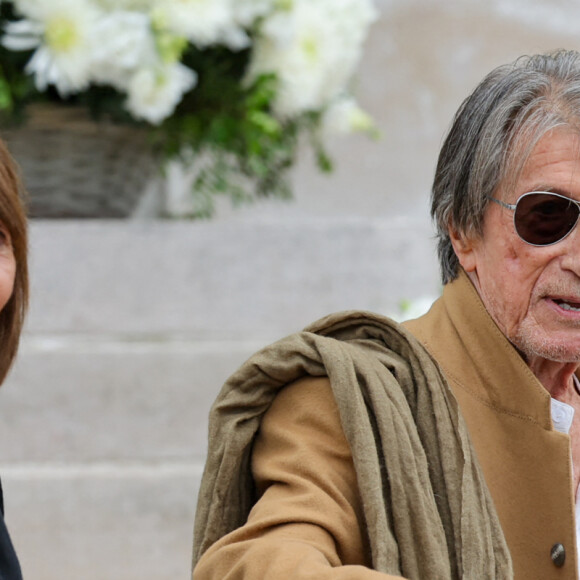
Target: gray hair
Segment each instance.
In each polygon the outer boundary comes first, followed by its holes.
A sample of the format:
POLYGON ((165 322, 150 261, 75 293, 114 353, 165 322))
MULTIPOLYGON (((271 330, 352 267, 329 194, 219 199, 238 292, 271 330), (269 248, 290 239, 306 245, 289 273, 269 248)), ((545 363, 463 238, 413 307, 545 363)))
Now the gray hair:
POLYGON ((482 236, 483 218, 489 199, 500 184, 513 188, 526 161, 538 140, 549 131, 559 126, 568 126, 580 132, 580 52, 560 50, 552 53, 519 58, 512 64, 500 66, 488 74, 459 108, 441 150, 432 187, 431 214, 437 227, 438 249, 442 280, 445 284, 458 277, 459 263, 452 246, 448 228, 453 227, 460 235, 482 236))

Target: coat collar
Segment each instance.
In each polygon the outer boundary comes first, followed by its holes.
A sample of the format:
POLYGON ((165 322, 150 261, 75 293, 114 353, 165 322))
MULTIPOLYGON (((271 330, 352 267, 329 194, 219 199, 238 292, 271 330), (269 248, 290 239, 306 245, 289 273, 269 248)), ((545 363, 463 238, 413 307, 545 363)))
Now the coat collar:
POLYGON ((502 333, 485 308, 476 290, 465 272, 461 271, 457 279, 445 286, 442 297, 438 299, 427 314, 421 318, 403 323, 422 343, 439 364, 454 389, 461 388, 501 412, 528 418, 548 429, 552 429, 549 394, 532 372, 518 352, 502 333))

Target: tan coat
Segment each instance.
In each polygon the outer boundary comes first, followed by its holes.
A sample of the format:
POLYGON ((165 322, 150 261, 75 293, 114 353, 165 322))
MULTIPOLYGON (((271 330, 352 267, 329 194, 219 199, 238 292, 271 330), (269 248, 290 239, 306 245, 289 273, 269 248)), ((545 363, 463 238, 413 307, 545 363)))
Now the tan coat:
MULTIPOLYGON (((439 362, 461 406, 510 547, 517 580, 576 579, 576 563, 569 438, 551 429, 550 397, 494 324, 465 275, 445 288, 444 295, 424 318, 406 324, 439 362), (565 546, 567 555, 563 568, 556 568, 550 558, 550 548, 558 541, 565 546)), ((265 416, 254 448, 252 469, 261 498, 252 510, 246 525, 218 541, 204 554, 194 572, 195 580, 271 579, 372 580, 395 578, 369 569, 369 558, 357 485, 350 450, 343 433, 337 409, 327 378, 303 379, 283 389, 265 416)))
POLYGON ((554 430, 552 425, 549 395, 489 316, 467 277, 463 272, 459 279, 445 288, 443 298, 437 302, 425 317, 404 324, 423 344, 440 365, 459 403, 499 516, 513 560, 516 578, 546 580, 553 578, 576 579, 575 523, 570 442, 569 437, 554 430), (566 560, 563 568, 555 568, 549 553, 554 543, 562 543, 566 550, 566 560))

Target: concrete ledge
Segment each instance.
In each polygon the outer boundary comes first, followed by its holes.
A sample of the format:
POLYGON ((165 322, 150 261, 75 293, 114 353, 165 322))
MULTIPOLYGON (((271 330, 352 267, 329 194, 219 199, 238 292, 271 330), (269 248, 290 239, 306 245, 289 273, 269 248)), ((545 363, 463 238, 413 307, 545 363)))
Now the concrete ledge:
POLYGON ((198 340, 241 340, 276 337, 298 330, 310 322, 333 311, 353 308, 389 312, 402 300, 439 292, 438 273, 429 221, 404 218, 374 220, 341 218, 332 220, 316 219, 287 222, 270 219, 199 223, 147 222, 34 222, 32 229, 33 296, 28 328, 30 333, 145 334, 161 337, 176 335, 198 340))
POLYGON ((118 468, 113 466, 88 467, 82 466, 16 467, 1 465, 0 469, 6 498, 6 519, 21 562, 24 578, 43 580, 79 579, 86 580, 167 580, 186 579, 190 577, 195 501, 199 484, 200 470, 191 466, 118 468))
POLYGON ((187 343, 154 344, 148 343, 107 343, 97 341, 77 342, 65 341, 60 347, 50 350, 38 349, 26 341, 14 371, 0 391, 0 461, 128 461, 191 460, 205 456, 207 445, 207 421, 209 409, 226 378, 255 350, 254 345, 199 345, 187 343))

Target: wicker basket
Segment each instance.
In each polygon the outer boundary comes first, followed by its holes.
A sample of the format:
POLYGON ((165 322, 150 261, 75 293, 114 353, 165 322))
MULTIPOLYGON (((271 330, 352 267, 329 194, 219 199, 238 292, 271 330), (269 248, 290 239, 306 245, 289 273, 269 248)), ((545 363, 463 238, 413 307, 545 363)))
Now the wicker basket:
POLYGON ((94 123, 83 109, 42 105, 30 107, 29 121, 23 127, 2 132, 2 136, 20 166, 29 196, 29 216, 39 218, 122 218, 131 215, 147 183, 156 173, 157 165, 144 132, 136 128, 108 123, 94 123))

